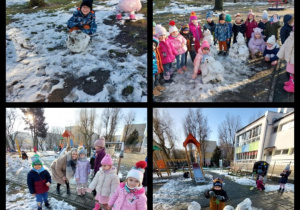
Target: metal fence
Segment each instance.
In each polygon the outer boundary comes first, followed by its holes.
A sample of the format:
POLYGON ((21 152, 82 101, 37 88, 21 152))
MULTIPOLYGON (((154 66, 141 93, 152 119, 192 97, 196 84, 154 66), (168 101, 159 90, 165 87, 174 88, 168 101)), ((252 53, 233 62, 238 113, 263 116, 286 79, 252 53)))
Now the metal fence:
MULTIPOLYGON (((267 175, 267 176, 271 178, 274 177, 280 177, 280 173, 285 169, 286 165, 290 163, 290 167, 291 173, 289 177, 289 179, 295 180, 294 179, 294 161, 288 160, 276 160, 272 161, 271 161, 269 165, 269 169, 267 175)), ((240 168, 239 169, 241 170, 244 171, 252 172, 253 170, 254 163, 258 161, 256 160, 254 161, 252 160, 248 161, 244 161, 238 162, 231 161, 230 167, 236 169, 240 168)))

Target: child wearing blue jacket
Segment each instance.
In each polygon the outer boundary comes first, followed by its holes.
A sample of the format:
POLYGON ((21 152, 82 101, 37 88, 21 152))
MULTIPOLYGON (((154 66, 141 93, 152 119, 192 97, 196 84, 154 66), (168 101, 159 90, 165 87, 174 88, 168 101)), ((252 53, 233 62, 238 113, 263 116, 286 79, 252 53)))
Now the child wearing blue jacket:
POLYGON ((51 208, 49 203, 48 200, 48 193, 49 187, 51 183, 51 176, 47 170, 43 168, 43 165, 38 155, 34 155, 31 159, 32 159, 32 170, 28 173, 27 178, 27 183, 29 190, 30 194, 31 194, 36 197, 37 204, 38 208, 38 210, 42 210, 42 205, 44 200, 46 208, 51 208))
POLYGON ((219 23, 216 25, 215 30, 215 41, 218 41, 219 43, 219 55, 223 53, 224 57, 227 53, 227 41, 228 43, 231 37, 230 34, 230 30, 228 25, 229 24, 225 23, 225 14, 221 13, 219 17, 219 23))
POLYGON ((91 35, 95 33, 97 29, 97 25, 95 19, 95 13, 92 9, 92 1, 88 0, 83 0, 83 1, 78 9, 77 7, 77 11, 74 12, 72 17, 68 20, 67 25, 70 30, 69 29, 70 34, 73 30, 80 30, 85 33, 89 35, 91 35))

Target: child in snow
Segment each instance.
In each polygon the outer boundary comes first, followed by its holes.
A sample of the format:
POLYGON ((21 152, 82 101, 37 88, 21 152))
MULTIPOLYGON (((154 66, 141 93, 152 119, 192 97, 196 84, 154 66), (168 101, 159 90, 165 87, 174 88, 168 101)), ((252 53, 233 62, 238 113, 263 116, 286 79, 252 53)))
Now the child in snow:
POLYGON ((250 10, 247 17, 247 20, 245 21, 246 31, 245 33, 247 41, 246 44, 248 45, 249 42, 251 38, 253 31, 253 29, 257 27, 258 25, 255 19, 255 17, 254 13, 250 10))
POLYGON ((204 62, 207 57, 212 56, 212 54, 210 52, 210 47, 209 43, 205 40, 202 44, 198 51, 197 55, 194 61, 194 72, 192 76, 192 79, 195 79, 197 76, 197 74, 201 74, 201 68, 202 70, 205 64, 204 63, 204 62))
POLYGON ((289 81, 285 82, 283 87, 285 91, 294 93, 294 28, 293 26, 293 31, 291 31, 289 37, 287 38, 277 54, 277 56, 281 59, 285 59, 287 63, 286 71, 289 73, 290 73, 290 77, 289 81))
POLYGON ((185 67, 186 65, 188 52, 190 55, 190 57, 192 61, 193 62, 195 58, 196 54, 194 44, 193 38, 193 34, 191 33, 189 29, 189 25, 187 24, 186 24, 181 27, 180 34, 185 38, 187 42, 186 47, 187 45, 187 50, 185 54, 185 67))
POLYGON ((278 59, 277 54, 279 51, 279 45, 276 43, 275 36, 273 35, 267 40, 265 49, 263 55, 265 59, 265 61, 271 62, 271 65, 276 65, 279 58, 278 59))
POLYGON ((108 204, 108 208, 112 207, 112 210, 147 210, 147 198, 145 194, 145 190, 142 184, 143 177, 145 168, 146 168, 147 164, 145 161, 140 161, 135 164, 135 165, 127 174, 125 182, 122 182, 109 200, 108 204))
POLYGON ((270 20, 266 23, 265 32, 266 39, 267 39, 273 35, 274 35, 277 42, 278 38, 278 31, 281 26, 279 21, 280 17, 276 14, 274 14, 270 20))
POLYGON ((258 27, 262 29, 263 31, 262 30, 262 34, 264 37, 264 41, 266 42, 268 38, 265 36, 265 31, 266 25, 268 21, 268 14, 266 10, 264 10, 262 14, 262 18, 258 24, 258 27))
POLYGON ((83 0, 83 1, 78 9, 77 7, 77 11, 74 12, 72 17, 68 20, 68 27, 70 30, 69 29, 70 34, 73 30, 80 30, 85 33, 89 35, 91 35, 95 33, 97 29, 97 25, 95 19, 95 13, 92 9, 92 2, 89 0, 83 0))
POLYGON ((42 210, 42 205, 44 200, 46 208, 51 208, 49 203, 48 200, 48 193, 49 187, 51 183, 51 176, 49 172, 45 169, 44 168, 39 156, 38 155, 34 155, 31 159, 32 159, 32 170, 30 170, 27 176, 27 183, 29 190, 29 191, 31 195, 36 197, 37 204, 38 208, 38 210, 42 210))
POLYGON ((256 58, 256 54, 262 55, 265 49, 265 42, 261 33, 262 31, 263 30, 257 27, 253 29, 254 31, 248 45, 251 55, 251 56, 254 60, 256 58))
POLYGON ((215 41, 217 41, 218 39, 219 45, 219 50, 220 50, 218 54, 222 54, 223 51, 223 55, 226 55, 227 53, 227 42, 229 42, 230 36, 230 31, 229 27, 227 23, 225 23, 225 14, 221 13, 219 17, 219 22, 216 26, 215 31, 215 41))
POLYGON ((233 43, 236 43, 237 41, 236 39, 239 32, 244 36, 245 32, 246 32, 246 28, 245 24, 244 24, 241 16, 240 13, 237 13, 235 16, 235 21, 232 28, 233 36, 233 43))
POLYGON ((279 192, 283 193, 285 188, 285 184, 287 183, 288 177, 291 174, 290 165, 289 163, 280 175, 281 177, 279 181, 280 185, 280 189, 279 187, 278 192, 279 192))
MULTIPOLYGON (((101 162, 105 155, 106 155, 105 150, 105 139, 104 137, 100 137, 97 141, 94 142, 94 146, 96 150, 96 157, 94 163, 94 178, 96 174, 99 170, 101 166, 101 162)), ((93 193, 95 197, 96 194, 96 191, 94 189, 93 193)))
POLYGON ((257 189, 260 191, 265 190, 264 184, 263 183, 264 177, 260 175, 258 180, 256 182, 257 189))
POLYGON ((117 6, 116 5, 117 15, 117 20, 121 20, 122 19, 122 15, 121 12, 131 13, 130 14, 130 20, 135 20, 135 12, 138 12, 142 7, 142 5, 140 0, 119 0, 119 2, 117 6))
MULTIPOLYGON (((208 11, 206 15, 206 22, 203 26, 203 32, 208 29, 209 31, 210 29, 211 35, 213 35, 213 38, 215 38, 215 35, 214 34, 216 25, 212 19, 212 17, 213 11, 208 11)), ((214 39, 214 41, 214 46, 216 43, 214 39)))
POLYGON ((223 190, 222 187, 223 180, 216 178, 217 179, 213 179, 213 187, 209 190, 207 190, 204 194, 206 198, 210 198, 210 210, 213 210, 222 209, 225 207, 225 203, 228 199, 226 191, 223 190))
POLYGON ((176 59, 176 67, 177 71, 179 74, 183 74, 185 72, 182 72, 188 70, 186 66, 185 65, 185 53, 187 50, 186 44, 187 42, 185 38, 180 34, 179 33, 174 21, 170 21, 169 25, 169 31, 170 35, 168 37, 171 43, 177 52, 176 59))
POLYGON ((164 91, 165 89, 165 87, 164 87, 159 84, 160 78, 160 76, 163 72, 163 68, 161 58, 158 49, 159 45, 159 41, 157 38, 153 37, 153 94, 154 96, 158 96, 161 95, 161 91, 164 91))
POLYGON ((291 31, 292 31, 294 24, 294 17, 290 16, 292 15, 286 14, 288 15, 284 15, 283 20, 284 24, 280 31, 280 36, 282 45, 283 45, 285 41, 289 36, 291 31))
POLYGON ((79 156, 77 163, 75 175, 76 180, 77 184, 77 189, 78 195, 85 195, 85 191, 87 186, 88 176, 90 172, 90 168, 91 168, 90 164, 86 157, 86 152, 84 149, 80 149, 79 154, 78 152, 79 156))
POLYGON ((113 161, 110 155, 106 154, 104 158, 102 159, 101 163, 102 165, 100 169, 95 176, 93 180, 90 184, 87 190, 89 193, 94 189, 96 189, 97 193, 95 200, 96 200, 94 210, 98 210, 102 203, 104 208, 107 208, 109 199, 111 198, 120 183, 118 175, 116 173, 116 169, 113 165, 113 161))
POLYGON ((170 40, 166 37, 167 33, 165 28, 160 25, 156 25, 155 30, 159 39, 159 46, 158 50, 162 61, 164 71, 163 72, 165 83, 169 83, 172 82, 171 76, 173 72, 172 69, 172 64, 176 57, 178 53, 173 46, 170 40))
POLYGON ((227 53, 229 49, 231 44, 232 30, 233 27, 231 21, 231 15, 227 14, 226 13, 225 19, 225 23, 228 24, 229 28, 230 36, 229 41, 227 43, 227 50, 228 48, 227 53))
POLYGON ((198 50, 200 47, 200 42, 201 42, 203 37, 200 24, 198 23, 198 19, 195 13, 196 12, 191 12, 190 19, 189 28, 193 35, 193 40, 195 44, 195 52, 198 52, 198 50))

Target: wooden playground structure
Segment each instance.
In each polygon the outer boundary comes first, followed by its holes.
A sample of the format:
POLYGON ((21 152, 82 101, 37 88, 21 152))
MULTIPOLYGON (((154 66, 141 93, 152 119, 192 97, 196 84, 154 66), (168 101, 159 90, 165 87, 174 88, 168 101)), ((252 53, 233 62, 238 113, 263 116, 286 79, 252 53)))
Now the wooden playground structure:
POLYGON ((284 6, 282 5, 287 3, 287 0, 268 0, 268 3, 272 6, 267 9, 272 10, 283 10, 286 8, 282 7, 284 6), (281 5, 281 7, 278 6, 281 5))

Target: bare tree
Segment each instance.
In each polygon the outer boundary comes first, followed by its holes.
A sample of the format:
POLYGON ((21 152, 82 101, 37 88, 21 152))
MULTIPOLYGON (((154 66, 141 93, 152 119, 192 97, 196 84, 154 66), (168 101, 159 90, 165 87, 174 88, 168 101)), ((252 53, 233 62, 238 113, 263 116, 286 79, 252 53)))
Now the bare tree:
POLYGON ((241 119, 239 115, 235 116, 231 116, 230 114, 227 114, 225 119, 218 127, 219 142, 223 155, 224 158, 225 156, 225 161, 224 165, 229 165, 231 160, 233 160, 234 155, 235 135, 236 131, 240 129, 241 127, 241 119))
POLYGON ((19 145, 20 151, 22 147, 24 142, 25 138, 26 137, 22 136, 19 135, 17 139, 19 145))
POLYGON ((256 111, 258 112, 254 113, 253 114, 249 119, 248 123, 250 123, 261 117, 261 116, 265 114, 261 111, 256 111))
POLYGON ((15 141, 14 134, 15 136, 19 133, 16 131, 15 133, 16 128, 16 124, 17 118, 18 117, 17 110, 14 108, 7 108, 6 111, 6 143, 8 148, 10 144, 13 148, 13 149, 17 149, 15 147, 15 141))
POLYGON ((109 125, 108 140, 112 142, 113 140, 113 138, 117 130, 117 126, 120 120, 120 119, 122 116, 121 108, 112 108, 111 113, 111 117, 109 125))
POLYGON ((52 127, 51 127, 49 132, 47 133, 46 142, 49 148, 49 149, 53 149, 54 146, 59 144, 60 138, 60 137, 63 133, 63 128, 55 126, 54 126, 52 127))
POLYGON ((95 109, 91 108, 88 112, 88 109, 81 109, 80 114, 80 123, 79 121, 80 127, 80 131, 82 134, 84 138, 85 139, 83 139, 87 149, 87 156, 89 156, 91 144, 91 139, 93 134, 94 134, 95 116, 95 109))
POLYGON ((205 155, 208 144, 207 140, 208 140, 209 135, 211 131, 211 130, 208 125, 208 121, 207 117, 203 115, 201 110, 199 109, 198 108, 196 114, 198 121, 197 119, 199 126, 197 131, 198 135, 198 138, 201 145, 201 152, 203 156, 203 162, 205 165, 205 155))
POLYGON ((214 10, 223 10, 223 0, 215 0, 215 5, 214 10))
POLYGON ((123 141, 125 145, 129 134, 133 132, 133 127, 132 123, 133 123, 135 119, 135 115, 136 113, 132 111, 130 111, 124 118, 125 124, 123 132, 123 141))
POLYGON ((171 157, 171 153, 174 148, 175 150, 175 143, 177 140, 171 127, 173 119, 169 116, 166 112, 160 113, 159 109, 153 109, 153 141, 155 141, 159 146, 168 159, 171 157))
POLYGON ((111 114, 111 110, 109 108, 105 108, 102 114, 101 121, 102 119, 101 124, 105 129, 105 133, 104 136, 106 140, 108 137, 109 129, 109 125, 111 114))

